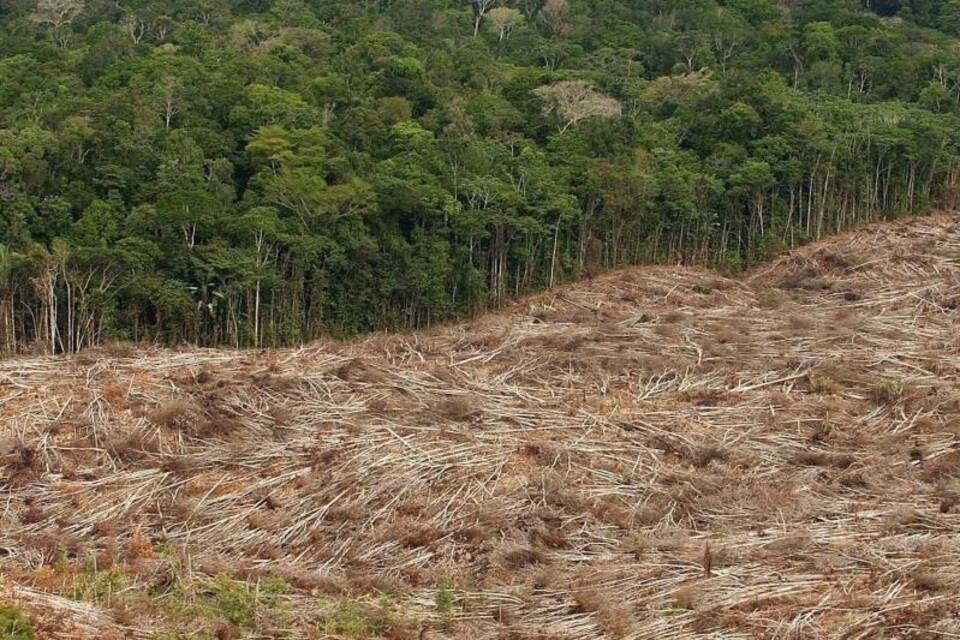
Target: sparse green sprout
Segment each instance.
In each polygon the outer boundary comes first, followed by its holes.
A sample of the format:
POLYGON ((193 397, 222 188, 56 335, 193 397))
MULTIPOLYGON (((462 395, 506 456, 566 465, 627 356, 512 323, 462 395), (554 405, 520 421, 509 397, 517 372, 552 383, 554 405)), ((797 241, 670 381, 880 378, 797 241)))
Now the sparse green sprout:
POLYGON ((441 582, 438 586, 435 598, 435 603, 438 610, 442 613, 447 613, 452 609, 455 601, 455 596, 454 592, 446 582, 441 582))
POLYGON ((0 640, 33 640, 35 637, 34 631, 30 623, 24 615, 20 607, 13 605, 0 605, 0 640))
POLYGON ((870 397, 876 404, 885 404, 895 402, 902 397, 905 387, 904 381, 886 378, 879 381, 870 388, 870 397))
POLYGON ((454 590, 447 581, 441 581, 438 585, 435 597, 435 604, 439 613, 442 615, 444 628, 449 628, 453 625, 454 619, 454 608, 457 598, 454 590))
POLYGON ((815 424, 810 440, 814 443, 819 443, 828 439, 833 431, 833 425, 828 422, 820 421, 815 424))
POLYGON ((833 394, 837 392, 838 386, 834 380, 828 376, 813 374, 810 379, 811 388, 815 393, 824 394, 833 394))
POLYGON ((174 555, 176 552, 176 548, 173 544, 165 542, 160 542, 154 545, 154 549, 155 553, 161 557, 168 557, 174 555))
POLYGON ((378 631, 379 623, 371 617, 360 603, 349 601, 341 603, 336 611, 327 618, 324 625, 326 634, 352 639, 362 639, 371 637, 378 631))
POLYGON ((105 571, 101 571, 89 567, 75 576, 70 595, 73 599, 91 602, 109 604, 117 593, 127 586, 128 579, 125 573, 118 569, 112 569, 105 571))

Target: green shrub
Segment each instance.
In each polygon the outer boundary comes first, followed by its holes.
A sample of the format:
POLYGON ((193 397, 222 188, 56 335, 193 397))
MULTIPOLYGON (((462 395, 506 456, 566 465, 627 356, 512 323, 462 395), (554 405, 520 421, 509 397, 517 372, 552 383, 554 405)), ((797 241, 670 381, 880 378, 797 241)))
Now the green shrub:
POLYGON ((35 636, 33 628, 19 607, 12 605, 0 605, 0 640, 33 640, 35 636))
POLYGON ((325 632, 329 635, 334 635, 357 640, 372 637, 375 633, 379 626, 376 620, 372 618, 361 604, 354 602, 348 601, 340 604, 337 610, 326 619, 325 632))
POLYGON ((256 590, 246 583, 240 582, 223 575, 218 575, 210 585, 212 605, 221 616, 230 622, 239 626, 252 626, 256 618, 258 600, 256 590))
POLYGON ((118 569, 112 569, 108 571, 98 571, 94 569, 89 569, 77 574, 74 580, 71 597, 77 600, 92 602, 110 602, 114 595, 127 585, 127 576, 118 569))
POLYGON ((166 608, 174 613, 195 618, 216 619, 224 619, 237 626, 249 628, 255 626, 259 616, 267 615, 273 617, 283 615, 284 602, 281 596, 291 591, 291 586, 279 577, 268 577, 258 584, 251 584, 233 579, 226 575, 220 574, 208 582, 202 583, 181 580, 167 596, 166 608))

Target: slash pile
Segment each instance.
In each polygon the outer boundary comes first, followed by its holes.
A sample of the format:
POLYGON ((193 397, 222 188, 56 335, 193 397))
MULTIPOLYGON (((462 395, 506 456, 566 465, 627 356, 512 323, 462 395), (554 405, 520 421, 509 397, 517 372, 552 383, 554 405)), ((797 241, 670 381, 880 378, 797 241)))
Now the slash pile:
POLYGON ((658 638, 960 638, 960 224, 954 216, 941 215, 879 225, 806 247, 738 280, 691 268, 633 268, 539 295, 463 325, 263 352, 140 348, 117 344, 71 358, 15 358, 0 362, 0 603, 15 603, 41 638, 658 638))

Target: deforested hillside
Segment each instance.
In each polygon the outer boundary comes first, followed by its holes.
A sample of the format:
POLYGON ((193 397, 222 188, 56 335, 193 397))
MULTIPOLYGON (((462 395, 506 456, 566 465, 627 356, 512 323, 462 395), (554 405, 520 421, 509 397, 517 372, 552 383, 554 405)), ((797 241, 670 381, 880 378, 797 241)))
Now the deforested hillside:
POLYGON ((286 350, 244 351, 138 349, 121 343, 69 357, 8 359, 0 364, 3 508, 0 512, 0 605, 0 621, 34 629, 37 638, 741 638, 942 638, 960 634, 960 344, 960 220, 945 214, 872 227, 800 250, 737 280, 689 268, 634 268, 529 298, 464 325, 286 350))

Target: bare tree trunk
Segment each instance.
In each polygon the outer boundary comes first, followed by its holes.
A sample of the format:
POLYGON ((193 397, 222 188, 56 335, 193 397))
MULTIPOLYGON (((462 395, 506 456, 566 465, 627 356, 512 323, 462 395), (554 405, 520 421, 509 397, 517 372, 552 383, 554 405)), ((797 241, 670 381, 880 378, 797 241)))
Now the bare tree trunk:
POLYGON ((254 313, 254 346, 259 348, 260 344, 259 328, 260 324, 260 313, 261 291, 261 280, 258 276, 256 283, 254 313))
POLYGON ((551 258, 551 262, 548 286, 552 288, 555 282, 555 275, 558 249, 560 218, 558 218, 555 228, 554 239, 551 258))

